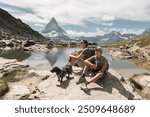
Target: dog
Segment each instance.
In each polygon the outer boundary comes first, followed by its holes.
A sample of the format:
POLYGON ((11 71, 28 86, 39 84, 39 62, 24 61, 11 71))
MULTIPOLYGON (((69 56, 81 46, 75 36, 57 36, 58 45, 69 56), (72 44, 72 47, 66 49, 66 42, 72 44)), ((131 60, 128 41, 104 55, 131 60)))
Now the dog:
POLYGON ((64 75, 65 77, 67 73, 68 74, 67 78, 70 78, 71 73, 72 75, 73 69, 72 71, 72 66, 67 64, 68 65, 66 65, 61 69, 56 66, 57 67, 52 68, 51 72, 53 73, 57 73, 56 74, 58 78, 58 82, 59 81, 62 83, 64 75))

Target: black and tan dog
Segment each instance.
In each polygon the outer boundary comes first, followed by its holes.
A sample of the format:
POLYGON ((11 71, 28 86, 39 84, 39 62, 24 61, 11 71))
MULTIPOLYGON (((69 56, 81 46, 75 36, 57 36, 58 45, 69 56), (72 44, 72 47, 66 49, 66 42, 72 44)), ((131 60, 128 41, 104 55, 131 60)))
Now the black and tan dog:
POLYGON ((69 78, 73 71, 72 68, 72 66, 67 64, 66 66, 65 66, 61 69, 57 67, 52 68, 51 72, 53 73, 57 73, 56 74, 58 78, 58 81, 62 82, 63 81, 63 77, 67 75, 65 74, 68 74, 67 78, 69 78))

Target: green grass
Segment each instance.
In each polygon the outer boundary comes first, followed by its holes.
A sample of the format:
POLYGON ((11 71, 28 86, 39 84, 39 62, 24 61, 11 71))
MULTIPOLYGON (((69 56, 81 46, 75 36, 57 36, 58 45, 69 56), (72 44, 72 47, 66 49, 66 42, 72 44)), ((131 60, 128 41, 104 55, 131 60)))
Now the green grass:
POLYGON ((21 47, 20 49, 14 49, 6 51, 2 51, 1 49, 0 54, 0 56, 7 59, 17 59, 18 61, 22 61, 30 56, 30 54, 25 52, 24 51, 21 47))
POLYGON ((6 82, 15 82, 19 80, 17 79, 15 79, 16 74, 17 76, 18 71, 17 70, 13 71, 4 73, 1 79, 5 81, 6 82))

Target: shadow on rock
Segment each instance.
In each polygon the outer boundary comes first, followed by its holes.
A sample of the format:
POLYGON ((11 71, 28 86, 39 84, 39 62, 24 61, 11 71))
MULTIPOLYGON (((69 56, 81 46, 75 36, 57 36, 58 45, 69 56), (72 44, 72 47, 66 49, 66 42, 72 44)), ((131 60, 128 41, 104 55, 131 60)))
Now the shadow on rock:
POLYGON ((122 81, 121 81, 110 73, 108 72, 104 77, 100 79, 96 82, 100 87, 90 88, 89 87, 87 91, 84 91, 87 95, 91 95, 91 90, 97 90, 104 91, 110 93, 112 93, 113 88, 117 89, 119 93, 127 98, 127 99, 132 100, 134 97, 134 95, 125 89, 125 88, 122 83, 124 82, 122 81))
POLYGON ((74 77, 70 77, 68 78, 64 81, 61 83, 59 84, 61 85, 55 85, 62 88, 65 89, 68 87, 71 80, 75 78, 74 77))

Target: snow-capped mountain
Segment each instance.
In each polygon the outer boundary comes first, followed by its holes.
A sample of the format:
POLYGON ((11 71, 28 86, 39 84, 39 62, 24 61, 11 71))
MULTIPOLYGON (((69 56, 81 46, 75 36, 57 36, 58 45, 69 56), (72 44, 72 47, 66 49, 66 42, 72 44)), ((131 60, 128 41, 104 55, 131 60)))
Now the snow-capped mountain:
POLYGON ((80 37, 79 39, 85 38, 86 39, 89 41, 99 43, 106 43, 113 42, 121 40, 129 39, 134 37, 137 35, 133 34, 121 34, 121 33, 116 31, 112 31, 112 32, 105 34, 102 36, 97 35, 96 37, 80 37))
POLYGON ((112 32, 105 34, 102 38, 102 40, 109 41, 109 42, 114 41, 123 40, 124 39, 128 39, 133 37, 137 35, 133 34, 121 34, 121 33, 116 31, 112 31, 112 32))
POLYGON ((57 22, 54 17, 53 17, 50 22, 46 25, 45 29, 42 31, 42 34, 46 37, 56 39, 68 39, 67 33, 60 27, 59 26, 57 22))
POLYGON ((143 35, 149 35, 150 33, 150 28, 146 29, 142 34, 143 35))

